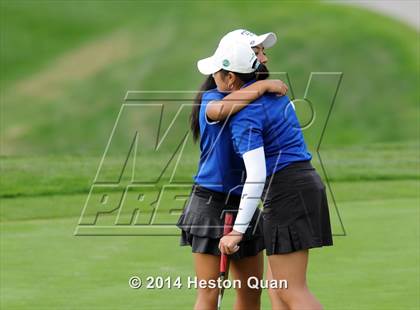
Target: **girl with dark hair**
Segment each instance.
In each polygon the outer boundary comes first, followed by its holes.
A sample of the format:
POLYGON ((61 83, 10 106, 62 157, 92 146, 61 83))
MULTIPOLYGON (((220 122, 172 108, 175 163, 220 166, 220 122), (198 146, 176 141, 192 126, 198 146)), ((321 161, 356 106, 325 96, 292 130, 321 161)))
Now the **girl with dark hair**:
MULTIPOLYGON (((247 87, 228 94, 223 94, 217 91, 213 76, 209 75, 200 90, 191 114, 191 127, 195 140, 200 140, 201 155, 197 174, 191 196, 178 222, 178 227, 182 230, 181 245, 188 245, 192 247, 196 274, 198 280, 217 280, 219 273, 220 252, 218 245, 223 233, 223 217, 226 210, 237 211, 239 206, 244 167, 242 159, 234 153, 230 132, 222 120, 233 114, 266 92, 272 92, 284 95, 288 88, 280 80, 266 80, 268 70, 258 61, 254 51, 246 44, 231 44, 222 40, 223 47, 218 48, 220 56, 224 58, 227 69, 235 70, 235 66, 244 83, 258 78, 256 71, 258 67, 260 80, 247 87), (233 56, 241 51, 248 52, 249 61, 238 65, 233 56)), ((230 256, 230 270, 234 279, 241 280, 242 286, 236 289, 235 309, 259 309, 261 290, 249 288, 246 284, 249 277, 262 278, 263 270, 263 259, 262 252, 264 245, 262 227, 259 223, 259 215, 256 211, 240 245, 241 249, 234 254, 230 256)), ((198 288, 195 309, 216 309, 218 287, 214 288, 198 288)), ((266 62, 266 57, 262 54, 262 60, 266 62)))
MULTIPOLYGON (((263 233, 271 277, 276 280, 288 280, 288 289, 277 289, 274 294, 270 294, 273 309, 322 309, 322 306, 309 290, 306 281, 306 273, 310 248, 329 246, 333 244, 325 186, 310 162, 312 157, 307 149, 299 123, 292 103, 287 96, 280 97, 269 93, 263 95, 233 115, 228 124, 235 152, 243 159, 247 175, 241 194, 241 199, 232 232, 220 239, 219 248, 222 253, 233 256, 243 248, 242 244, 253 218, 259 211, 257 207, 261 197, 263 201, 263 233)), ((252 87, 257 81, 244 79, 244 75, 236 72, 248 73, 242 70, 249 59, 249 54, 244 51, 234 54, 235 66, 222 67, 230 62, 229 56, 216 54, 199 62, 199 70, 204 74, 212 73, 220 96, 227 91, 239 90, 245 86, 252 87)))

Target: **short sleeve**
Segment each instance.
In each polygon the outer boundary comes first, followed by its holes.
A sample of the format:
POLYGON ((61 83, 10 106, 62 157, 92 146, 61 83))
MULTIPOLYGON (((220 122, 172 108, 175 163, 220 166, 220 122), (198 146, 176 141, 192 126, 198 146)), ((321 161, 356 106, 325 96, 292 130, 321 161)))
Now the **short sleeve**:
POLYGON ((221 100, 223 99, 225 95, 224 94, 220 92, 215 89, 212 90, 204 92, 202 97, 202 101, 203 105, 204 103, 206 104, 211 101, 217 100, 221 100))
POLYGON ((216 90, 210 90, 212 91, 207 91, 203 94, 201 104, 204 105, 205 105, 204 114, 205 120, 207 124, 211 125, 219 123, 219 121, 213 121, 207 118, 207 114, 206 111, 208 103, 212 101, 218 101, 223 100, 223 99, 225 95, 221 93, 216 90))
POLYGON ((263 146, 263 123, 265 115, 262 104, 254 102, 243 109, 233 116, 229 124, 234 148, 237 154, 241 156, 245 153, 263 146))

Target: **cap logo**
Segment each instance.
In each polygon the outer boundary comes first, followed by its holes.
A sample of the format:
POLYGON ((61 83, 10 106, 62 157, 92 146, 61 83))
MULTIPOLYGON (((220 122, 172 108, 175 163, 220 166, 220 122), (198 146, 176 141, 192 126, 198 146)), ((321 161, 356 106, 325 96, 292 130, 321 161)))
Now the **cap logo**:
POLYGON ((255 44, 255 40, 251 40, 253 41, 250 41, 250 45, 254 45, 255 44))
POLYGON ((251 36, 255 36, 255 34, 246 30, 243 30, 241 33, 241 35, 251 36))
POLYGON ((230 64, 229 60, 228 59, 224 59, 222 63, 224 67, 228 67, 230 64))

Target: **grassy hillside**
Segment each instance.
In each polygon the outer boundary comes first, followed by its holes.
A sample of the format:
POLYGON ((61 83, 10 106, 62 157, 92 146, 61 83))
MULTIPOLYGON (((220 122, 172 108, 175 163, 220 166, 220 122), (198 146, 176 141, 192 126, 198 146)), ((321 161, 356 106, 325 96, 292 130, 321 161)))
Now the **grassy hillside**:
MULTIPOLYGON (((271 71, 288 72, 292 98, 302 98, 311 72, 343 72, 343 78, 324 143, 342 145, 417 139, 419 105, 416 79, 419 71, 416 45, 418 33, 396 21, 352 7, 302 3, 298 4, 276 2, 258 3, 170 3, 108 2, 98 5, 94 2, 18 1, 1 1, 1 100, 2 110, 1 133, 1 154, 90 154, 96 156, 102 154, 127 90, 196 90, 202 79, 195 67, 196 60, 212 53, 221 35, 232 29, 244 26, 256 32, 275 31, 279 38, 278 44, 268 52, 271 71)), ((311 146, 316 144, 337 84, 337 76, 318 76, 313 79, 307 98, 315 105, 317 117, 313 127, 304 132, 311 146)), ((140 113, 122 128, 115 143, 115 149, 125 152, 125 146, 132 137, 132 131, 135 126, 142 134, 142 144, 153 140, 159 113, 140 113)), ((163 102, 166 108, 165 115, 169 120, 177 109, 173 103, 163 102)), ((187 110, 180 120, 179 134, 185 127, 187 110)), ((305 107, 298 108, 303 119, 305 107)), ((274 76, 287 79, 283 73, 274 76)))
MULTIPOLYGON (((61 194, 87 194, 93 181, 101 159, 97 157, 67 156, 57 156, 29 157, 25 156, 6 158, 2 158, 3 172, 5 177, 1 179, 0 197, 11 198, 23 196, 45 196, 61 194)), ((366 147, 351 147, 326 149, 321 152, 322 158, 329 180, 335 182, 376 181, 417 180, 419 163, 418 154, 419 144, 414 142, 409 144, 377 144, 366 147)), ((175 168, 176 159, 172 161, 163 175, 161 182, 167 182, 175 169, 176 173, 175 181, 189 184, 192 180, 191 176, 195 174, 199 155, 197 151, 183 156, 183 164, 175 168)), ((105 161, 101 169, 105 181, 114 182, 121 174, 125 158, 114 156, 105 161)), ((146 159, 144 164, 136 163, 135 180, 139 181, 143 177, 145 164, 148 172, 155 179, 160 175, 163 157, 156 156, 146 159)), ((128 167, 122 177, 122 182, 128 182, 131 177, 128 167)), ((321 168, 318 157, 314 155, 313 163, 320 172, 321 168)))

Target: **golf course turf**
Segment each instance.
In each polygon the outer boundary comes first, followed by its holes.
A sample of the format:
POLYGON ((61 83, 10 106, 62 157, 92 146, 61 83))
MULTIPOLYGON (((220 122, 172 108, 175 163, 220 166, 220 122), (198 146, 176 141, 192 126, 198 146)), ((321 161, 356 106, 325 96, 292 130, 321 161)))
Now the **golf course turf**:
MULTIPOLYGON (((182 104, 191 104, 189 92, 174 95, 186 102, 157 101, 164 107, 161 120, 161 107, 137 109, 140 100, 124 101, 127 91, 189 91, 198 89, 202 79, 195 66, 196 61, 212 52, 218 39, 229 30, 244 27, 259 33, 273 31, 278 35, 278 44, 267 51, 272 77, 284 79, 289 85, 289 97, 296 99, 303 98, 311 72, 343 74, 334 102, 338 75, 321 74, 313 79, 307 93, 307 101, 296 107, 302 122, 312 116, 307 104, 312 103, 316 113, 314 124, 303 133, 314 158, 313 163, 330 187, 329 198, 335 246, 311 251, 308 277, 309 285, 326 309, 419 309, 419 208, 420 200, 419 153, 418 32, 394 20, 357 8, 331 4, 278 2, 248 3, 170 3, 108 2, 98 5, 94 2, 2 1, 0 5, 1 33, 1 89, 0 268, 0 309, 190 309, 196 299, 193 289, 130 289, 128 279, 132 276, 158 276, 184 279, 194 275, 190 248, 179 246, 179 236, 75 236, 81 214, 97 172, 99 181, 115 181, 121 173, 136 129, 140 136, 135 175, 142 180, 156 179, 164 165, 175 152, 188 128, 188 106, 177 115, 182 104), (100 163, 122 104, 133 103, 134 110, 124 110, 101 167, 100 163), (158 151, 154 150, 176 114, 178 119, 158 151), (319 151, 326 174, 321 168, 317 148, 330 108, 331 113, 319 151)), ((199 155, 198 146, 187 140, 175 179, 186 188, 173 191, 181 195, 191 183, 199 155)), ((95 194, 119 197, 124 186, 130 183, 130 159, 121 179, 122 187, 96 189, 95 194)), ((175 223, 177 216, 170 201, 163 201, 158 212, 161 220, 175 223)), ((170 180, 176 157, 155 185, 159 189, 170 180)), ((223 304, 224 309, 232 308, 235 291, 226 289, 223 304)), ((100 217, 98 223, 113 223, 117 211, 100 217)), ((268 294, 264 290, 262 308, 270 309, 268 294)), ((122 212, 123 219, 130 219, 132 215, 129 210, 122 212)), ((160 92, 147 95, 154 100, 163 96, 160 92)), ((156 199, 158 192, 151 188, 147 194, 156 199)), ((139 223, 148 222, 139 214, 139 223)))

